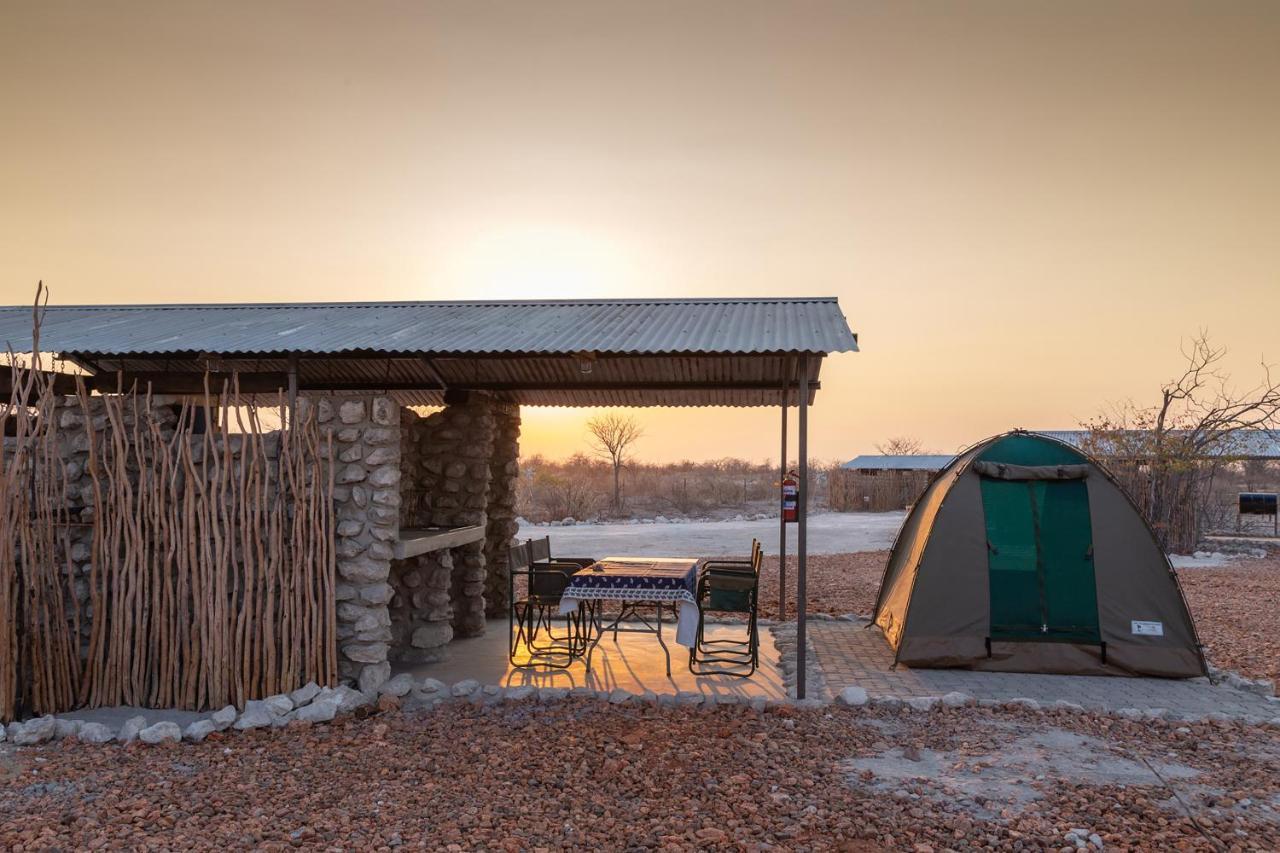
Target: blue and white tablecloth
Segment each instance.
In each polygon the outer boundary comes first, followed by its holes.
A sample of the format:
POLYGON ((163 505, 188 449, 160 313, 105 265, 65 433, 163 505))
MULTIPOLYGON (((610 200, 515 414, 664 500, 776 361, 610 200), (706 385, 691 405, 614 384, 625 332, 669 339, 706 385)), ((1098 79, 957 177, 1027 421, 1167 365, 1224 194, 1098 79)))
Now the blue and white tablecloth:
POLYGON ((645 602, 678 605, 676 642, 690 648, 696 640, 698 610, 695 598, 698 560, 690 558, 608 557, 573 575, 561 599, 560 613, 565 614, 575 610, 581 600, 607 600, 640 603, 645 602))

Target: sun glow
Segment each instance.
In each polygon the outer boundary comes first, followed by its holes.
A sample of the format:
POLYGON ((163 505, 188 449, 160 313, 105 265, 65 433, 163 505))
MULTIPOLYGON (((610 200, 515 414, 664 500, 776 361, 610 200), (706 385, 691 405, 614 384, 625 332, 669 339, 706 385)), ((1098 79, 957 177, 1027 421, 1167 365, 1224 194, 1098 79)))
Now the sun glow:
POLYGON ((604 236, 587 229, 550 226, 522 226, 487 231, 477 235, 457 252, 459 259, 453 277, 464 285, 469 299, 567 299, 596 298, 623 295, 633 290, 635 272, 618 245, 604 236))

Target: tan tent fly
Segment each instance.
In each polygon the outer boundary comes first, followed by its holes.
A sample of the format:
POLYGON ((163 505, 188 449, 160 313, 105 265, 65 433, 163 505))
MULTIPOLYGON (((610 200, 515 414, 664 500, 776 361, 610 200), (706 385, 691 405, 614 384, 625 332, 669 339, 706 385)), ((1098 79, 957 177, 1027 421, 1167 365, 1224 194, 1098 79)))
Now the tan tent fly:
POLYGON ((900 662, 912 666, 1032 672, 1190 677, 1205 675, 1206 668, 1189 610, 1170 564, 1138 510, 1099 464, 1078 450, 1048 437, 1019 430, 991 438, 962 453, 935 477, 910 512, 895 542, 878 595, 875 618, 900 662))

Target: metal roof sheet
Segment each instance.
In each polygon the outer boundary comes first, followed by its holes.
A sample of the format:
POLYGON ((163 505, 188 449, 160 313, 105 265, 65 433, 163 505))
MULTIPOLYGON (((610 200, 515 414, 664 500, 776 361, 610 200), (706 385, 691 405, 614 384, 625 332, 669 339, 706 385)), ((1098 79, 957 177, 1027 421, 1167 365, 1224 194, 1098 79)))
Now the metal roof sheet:
MULTIPOLYGON (((264 353, 333 354, 351 352, 493 355, 578 353, 651 354, 694 353, 741 354, 778 352, 831 353, 857 350, 857 343, 834 297, 804 298, 714 299, 709 298, 483 302, 475 301, 371 303, 128 305, 48 307, 42 321, 40 347, 44 351, 91 354, 264 353)), ((31 351, 31 306, 0 307, 0 342, 19 352, 31 351)))
MULTIPOLYGON (((1210 449, 1209 456, 1248 458, 1253 459, 1280 459, 1280 430, 1256 429, 1242 429, 1232 434, 1210 449)), ((1080 449, 1106 451, 1109 440, 1105 432, 1097 438, 1098 447, 1086 446, 1093 433, 1087 430, 1038 430, 1038 434, 1046 436, 1080 449)), ((1140 440, 1146 430, 1126 430, 1140 440)))
POLYGON ((846 463, 842 467, 848 469, 901 470, 914 470, 937 471, 946 467, 954 457, 949 455, 932 455, 926 454, 896 455, 863 454, 846 463))
MULTIPOLYGON (((798 398, 795 356, 783 354, 705 355, 602 355, 591 361, 591 371, 583 373, 583 362, 572 356, 489 356, 339 355, 299 356, 296 363, 299 390, 305 394, 341 393, 359 390, 393 394, 403 405, 440 405, 444 387, 482 391, 505 401, 525 405, 550 406, 777 406, 785 399, 794 406, 798 398)), ((107 389, 115 388, 117 370, 125 372, 124 382, 156 380, 159 393, 174 393, 205 373, 207 359, 182 356, 153 357, 125 355, 94 358, 107 389)), ((291 361, 282 355, 264 356, 218 356, 211 386, 218 389, 231 373, 245 380, 279 379, 280 384, 263 393, 262 400, 275 399, 291 361)), ((811 403, 818 392, 822 357, 811 356, 807 368, 811 403)))

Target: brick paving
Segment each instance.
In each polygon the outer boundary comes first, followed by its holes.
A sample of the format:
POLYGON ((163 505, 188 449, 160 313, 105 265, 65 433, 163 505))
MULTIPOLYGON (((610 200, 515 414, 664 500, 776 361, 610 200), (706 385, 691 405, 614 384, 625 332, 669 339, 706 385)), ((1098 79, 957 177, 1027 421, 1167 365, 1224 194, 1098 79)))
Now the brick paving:
POLYGON ((912 669, 905 666, 893 667, 893 654, 880 629, 864 621, 812 620, 808 626, 809 641, 829 694, 834 697, 847 686, 862 686, 871 698, 901 698, 939 696, 958 690, 980 701, 1006 701, 1016 698, 1029 698, 1045 704, 1064 699, 1092 710, 1116 710, 1130 708, 1146 711, 1164 709, 1171 718, 1196 719, 1215 711, 1236 718, 1260 722, 1280 717, 1280 702, 1241 690, 1194 680, 983 672, 954 669, 912 669))

